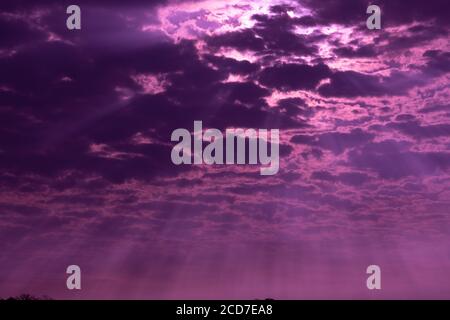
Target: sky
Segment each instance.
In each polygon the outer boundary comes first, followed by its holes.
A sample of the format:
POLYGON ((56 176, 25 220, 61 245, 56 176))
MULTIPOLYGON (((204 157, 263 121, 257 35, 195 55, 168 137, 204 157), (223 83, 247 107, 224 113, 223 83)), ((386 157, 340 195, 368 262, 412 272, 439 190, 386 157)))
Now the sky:
POLYGON ((446 0, 411 1, 379 0, 373 2, 381 7, 381 30, 366 29, 368 1, 304 0, 108 1, 19 1, 5 0, 0 5, 0 298, 26 293, 58 299, 373 299, 450 298, 450 80, 450 3, 446 0), (172 148, 171 134, 177 127, 192 130, 195 119, 203 122, 203 128, 255 128, 280 130, 280 169, 274 176, 261 176, 257 165, 173 165, 170 156, 172 148), (82 290, 66 289, 66 267, 73 264, 81 266, 82 290), (66 29, 66 7, 76 3, 81 9, 81 30, 66 29), (382 290, 366 289, 366 267, 380 265, 382 290))

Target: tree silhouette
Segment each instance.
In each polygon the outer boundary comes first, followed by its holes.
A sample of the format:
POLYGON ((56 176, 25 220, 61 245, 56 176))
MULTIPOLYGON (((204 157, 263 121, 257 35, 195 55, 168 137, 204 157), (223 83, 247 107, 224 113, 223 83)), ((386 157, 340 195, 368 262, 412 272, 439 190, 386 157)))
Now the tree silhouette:
POLYGON ((0 300, 13 301, 26 301, 43 300, 51 300, 53 299, 45 295, 38 297, 40 296, 34 296, 30 294, 22 294, 17 296, 12 296, 5 299, 0 299, 0 300))

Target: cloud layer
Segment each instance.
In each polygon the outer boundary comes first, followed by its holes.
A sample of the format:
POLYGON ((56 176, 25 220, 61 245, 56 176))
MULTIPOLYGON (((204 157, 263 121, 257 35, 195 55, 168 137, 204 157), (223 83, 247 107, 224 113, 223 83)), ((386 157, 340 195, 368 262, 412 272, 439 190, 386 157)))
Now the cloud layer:
POLYGON ((82 31, 66 30, 66 5, 60 1, 3 1, 0 5, 0 175, 0 297, 26 292, 71 298, 305 298, 450 297, 450 286, 442 281, 450 265, 447 244, 450 240, 449 198, 450 142, 448 1, 378 1, 382 11, 382 30, 365 29, 367 1, 201 1, 112 1, 108 7, 97 1, 78 1, 82 11, 82 31), (203 127, 223 129, 231 127, 280 129, 280 173, 262 178, 256 166, 174 166, 170 159, 170 133, 177 128, 192 130, 193 120, 203 120, 203 127), (64 290, 66 266, 77 263, 82 268, 86 283, 80 295, 64 290), (384 272, 385 290, 378 295, 365 290, 365 267, 378 263, 384 272))

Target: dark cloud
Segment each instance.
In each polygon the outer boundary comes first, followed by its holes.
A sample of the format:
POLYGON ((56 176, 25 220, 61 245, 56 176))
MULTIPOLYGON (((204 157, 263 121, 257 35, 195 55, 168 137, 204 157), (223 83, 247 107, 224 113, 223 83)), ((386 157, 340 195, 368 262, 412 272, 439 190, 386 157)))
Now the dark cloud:
POLYGON ((401 114, 395 117, 396 122, 397 121, 411 121, 416 119, 416 117, 414 115, 410 114, 401 114))
POLYGON ((316 113, 315 112, 314 108, 310 107, 311 106, 306 105, 305 101, 299 98, 287 98, 283 99, 280 99, 277 104, 280 109, 288 116, 299 116, 308 118, 312 116, 316 113))
POLYGON ((424 72, 433 76, 439 76, 446 73, 450 72, 450 52, 445 52, 438 50, 428 50, 422 55, 428 59, 426 66, 424 68, 424 72))
POLYGON ((335 72, 331 77, 331 83, 322 85, 319 89, 320 94, 327 96, 350 97, 361 96, 382 95, 386 94, 386 87, 383 85, 378 77, 359 73, 352 71, 335 72))
MULTIPOLYGON (((36 8, 54 6, 67 8, 70 5, 74 4, 73 1, 63 0, 38 0, 34 1, 22 0, 9 0, 1 2, 0 9, 8 11, 22 11, 26 9, 34 9, 36 8)), ((152 7, 168 3, 170 0, 154 0, 150 1, 142 0, 129 0, 126 4, 122 1, 118 0, 112 0, 108 1, 108 5, 114 7, 127 7, 131 6, 148 7, 152 7)), ((85 6, 99 5, 94 2, 87 0, 79 0, 75 3, 80 6, 85 6)), ((181 2, 180 0, 177 1, 181 2)))
POLYGON ((264 41, 260 38, 256 37, 256 33, 252 30, 248 29, 244 29, 246 30, 235 31, 211 37, 206 40, 208 45, 214 48, 227 47, 235 48, 236 49, 241 50, 264 51, 265 47, 264 41))
POLYGON ((239 61, 231 58, 221 57, 223 56, 206 55, 204 58, 209 62, 211 62, 216 67, 227 72, 227 73, 244 75, 256 72, 260 69, 260 65, 253 63, 248 62, 250 61, 239 61))
POLYGON ((327 171, 316 171, 311 174, 311 178, 319 180, 332 182, 336 181, 336 176, 327 171))
POLYGON ((422 79, 415 77, 411 77, 406 74, 398 72, 392 72, 390 76, 386 77, 365 74, 353 71, 340 71, 333 73, 330 77, 331 81, 319 87, 318 91, 321 95, 326 96, 346 97, 367 96, 400 95, 405 94, 407 90, 416 85, 423 83, 422 79))
POLYGON ((427 1, 415 0, 406 2, 399 0, 381 0, 374 3, 364 0, 352 0, 342 1, 326 0, 322 1, 306 0, 299 0, 299 2, 312 9, 315 15, 320 22, 324 24, 336 23, 348 25, 357 25, 358 23, 365 27, 365 23, 368 16, 365 11, 370 4, 376 4, 380 6, 382 13, 382 25, 386 26, 410 23, 416 21, 424 21, 435 20, 441 24, 448 25, 449 21, 448 16, 449 2, 445 0, 433 0, 427 1))
POLYGON ((287 11, 291 9, 289 6, 273 6, 271 10, 271 15, 258 14, 251 16, 255 23, 253 27, 242 30, 229 32, 207 38, 208 45, 214 48, 229 47, 241 50, 251 50, 261 54, 278 54, 287 55, 294 54, 297 56, 307 56, 316 54, 317 50, 315 43, 317 39, 317 35, 306 36, 295 33, 295 26, 310 26, 315 24, 314 18, 307 16, 299 18, 289 16, 287 11))
POLYGON ((292 90, 307 89, 312 90, 319 84, 320 80, 324 79, 330 76, 331 72, 327 65, 322 64, 314 65, 315 66, 296 64, 283 64, 266 68, 260 72, 259 79, 260 83, 268 87, 285 91, 292 90))
POLYGON ((347 133, 336 132, 332 132, 315 135, 296 135, 292 137, 291 142, 298 144, 302 144, 321 148, 332 151, 335 154, 341 154, 347 149, 362 145, 370 141, 374 138, 374 135, 366 132, 361 129, 357 128, 347 133))
POLYGON ((365 174, 357 172, 346 172, 338 175, 338 180, 343 183, 348 185, 355 186, 360 186, 362 185, 369 180, 369 177, 365 174))
POLYGON ((309 38, 305 36, 294 33, 294 28, 299 25, 312 22, 308 19, 299 21, 299 18, 292 18, 284 10, 277 10, 278 14, 270 16, 266 15, 255 15, 252 17, 256 22, 252 30, 255 32, 258 37, 264 40, 265 47, 268 51, 287 54, 289 53, 293 53, 299 56, 306 55, 313 55, 317 50, 312 43, 314 43, 313 38, 309 38))
POLYGON ((370 143, 359 150, 354 150, 349 153, 349 164, 354 167, 363 170, 370 170, 376 172, 380 178, 387 179, 398 179, 409 176, 419 176, 435 174, 439 172, 446 172, 450 166, 450 154, 443 152, 416 152, 407 150, 404 144, 391 141, 384 141, 379 143, 370 143))
POLYGON ((350 58, 366 58, 373 57, 377 55, 377 51, 375 46, 370 44, 354 48, 352 47, 344 47, 336 48, 334 51, 335 54, 341 57, 350 58))
POLYGON ((374 42, 378 48, 378 52, 388 51, 391 52, 404 51, 427 43, 437 38, 448 36, 448 30, 446 27, 427 24, 418 24, 402 32, 384 32, 374 38, 374 42))
POLYGON ((431 105, 423 108, 419 110, 419 113, 423 113, 428 114, 426 113, 442 112, 446 112, 450 111, 450 104, 444 105, 446 104, 441 105, 437 104, 439 105, 431 105))
POLYGON ((388 123, 387 127, 396 129, 405 134, 409 136, 413 137, 417 139, 423 139, 441 137, 445 137, 450 136, 450 124, 439 124, 423 126, 417 121, 405 121, 407 122, 395 123, 388 123))
POLYGON ((28 43, 35 41, 41 41, 46 39, 45 33, 32 27, 29 23, 18 18, 10 16, 4 15, 0 15, 0 48, 7 48, 22 44, 28 43))
MULTIPOLYGON (((35 43, 19 50, 16 54, 1 58, 0 86, 10 89, 0 91, 3 103, 1 107, 1 150, 6 153, 0 160, 3 168, 8 171, 55 177, 67 170, 77 170, 85 174, 97 174, 114 183, 120 183, 130 179, 147 180, 157 175, 176 175, 182 169, 172 165, 170 159, 170 146, 158 144, 133 145, 126 141, 135 134, 152 128, 156 131, 155 138, 163 143, 167 142, 173 130, 181 127, 190 128, 194 120, 204 119, 207 126, 222 128, 229 126, 280 128, 302 125, 274 109, 269 111, 263 98, 270 95, 269 91, 251 82, 241 83, 221 83, 230 73, 245 74, 257 71, 260 66, 248 62, 208 55, 202 61, 192 41, 181 41, 176 45, 163 40, 143 41, 137 46, 130 41, 126 47, 113 47, 104 42, 94 43, 94 38, 83 36, 73 38, 77 45, 57 41, 44 43, 37 38, 35 43), (142 88, 130 78, 136 72, 164 76, 168 87, 160 94, 140 94, 142 88), (90 152, 90 146, 94 143, 104 143, 114 152, 134 155, 120 158, 101 156, 90 152), (119 89, 132 95, 123 101, 119 89)), ((132 38, 141 31, 126 25, 125 19, 116 13, 101 11, 101 15, 108 24, 99 25, 89 11, 82 20, 91 27, 94 34, 120 34, 124 29, 132 38)), ((50 15, 45 21, 51 25, 59 20, 52 21, 50 15)), ((63 35, 68 32, 61 27, 57 32, 63 35)), ((27 25, 21 22, 21 27, 28 32, 27 25)), ((32 36, 18 32, 23 38, 32 36)), ((286 146, 283 152, 287 154, 291 152, 286 146)))

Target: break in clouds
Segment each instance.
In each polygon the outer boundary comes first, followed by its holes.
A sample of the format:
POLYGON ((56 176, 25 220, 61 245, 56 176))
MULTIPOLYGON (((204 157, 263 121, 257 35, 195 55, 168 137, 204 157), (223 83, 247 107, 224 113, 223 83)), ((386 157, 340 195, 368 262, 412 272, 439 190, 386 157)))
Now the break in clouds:
POLYGON ((383 269, 383 297, 450 297, 449 286, 444 281, 450 262, 446 244, 450 241, 449 198, 450 175, 449 24, 448 1, 376 1, 381 10, 381 29, 367 29, 367 1, 274 1, 108 1, 76 1, 81 10, 81 30, 66 28, 66 1, 2 1, 0 3, 0 180, 0 297, 28 293, 71 298, 64 286, 66 266, 79 264, 90 284, 83 287, 82 297, 163 298, 263 298, 366 297, 370 294, 358 278, 368 265, 377 264, 383 269), (226 132, 230 129, 279 131, 278 141, 262 145, 278 148, 278 160, 263 152, 251 160, 247 146, 241 160, 226 164, 226 132), (203 162, 195 165, 193 121, 201 121, 204 129, 216 129, 219 143, 206 161, 203 146, 203 162), (184 127, 189 133, 192 165, 175 165, 172 160, 172 150, 180 140, 170 141, 173 131, 184 127), (262 175, 262 169, 278 171, 271 175, 262 175))

